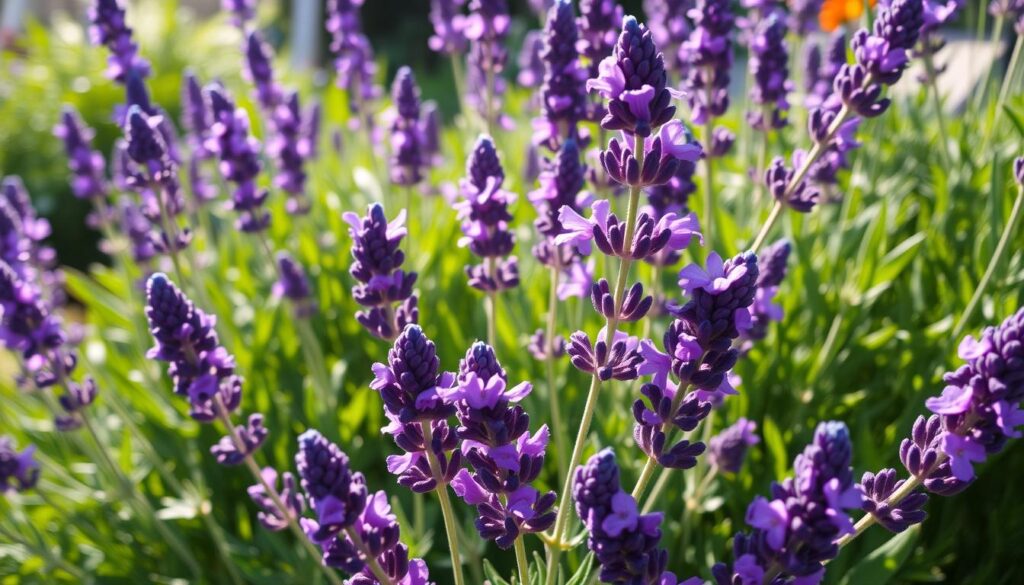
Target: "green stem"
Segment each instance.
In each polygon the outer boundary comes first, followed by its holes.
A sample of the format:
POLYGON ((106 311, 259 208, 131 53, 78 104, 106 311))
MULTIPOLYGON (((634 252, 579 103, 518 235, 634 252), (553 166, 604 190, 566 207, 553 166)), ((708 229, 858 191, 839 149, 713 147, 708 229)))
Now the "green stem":
MULTIPOLYGON (((552 540, 548 545, 548 563, 546 581, 547 585, 555 585, 561 549, 566 543, 564 539, 571 508, 572 472, 580 462, 596 407, 601 381, 596 368, 592 377, 582 418, 568 466, 552 536, 552 540)), ((610 348, 619 324, 618 315, 621 311, 629 271, 632 261, 628 253, 620 257, 620 263, 614 291, 614 314, 606 320, 606 344, 610 348)), ((623 240, 630 247, 634 235, 641 191, 640 187, 633 185, 630 189, 626 220, 626 229, 623 240)), ((634 147, 638 164, 642 169, 644 147, 643 138, 636 135, 634 147)))
MULTIPOLYGON (((447 484, 442 482, 443 476, 439 462, 432 449, 427 448, 425 452, 433 476, 437 482, 436 492, 441 506, 451 558, 453 574, 455 585, 464 585, 464 581, 458 539, 458 526, 447 490, 447 484)), ((423 421, 421 425, 424 438, 424 445, 432 445, 432 430, 430 421, 423 421)))
POLYGON ((365 562, 377 580, 382 585, 392 585, 393 581, 382 567, 376 557, 373 556, 357 531, 353 527, 346 528, 346 533, 352 541, 357 549, 362 553, 365 562))
POLYGON ((949 136, 945 119, 945 113, 942 106, 941 96, 939 90, 937 81, 938 73, 934 64, 933 56, 930 50, 925 50, 922 59, 928 79, 929 92, 932 98, 941 140, 942 144, 940 149, 947 169, 952 170, 952 157, 949 151, 949 136))
POLYGON ((214 399, 216 415, 226 428, 229 438, 240 453, 246 453, 243 461, 256 481, 261 485, 282 518, 287 519, 289 528, 293 533, 312 559, 316 562, 332 585, 343 585, 342 581, 334 571, 320 562, 322 555, 306 535, 298 523, 296 516, 283 501, 277 491, 276 486, 269 485, 263 476, 262 472, 240 436, 237 428, 231 419, 231 415, 225 407, 219 394, 215 394, 214 399))
POLYGON ((330 422, 330 417, 337 411, 338 403, 337 396, 333 390, 328 370, 322 349, 308 317, 300 317, 295 320, 295 326, 300 338, 303 353, 309 373, 313 380, 321 405, 322 411, 325 411, 326 422, 330 422))
POLYGON ((1000 263, 1009 243, 1011 236, 1015 233, 1016 227, 1021 215, 1021 211, 1024 206, 1024 184, 1018 188, 1018 193, 1012 208, 1010 216, 997 244, 996 248, 987 266, 982 278, 974 292, 967 306, 953 330, 953 339, 959 339, 968 321, 976 308, 992 278, 996 269, 1000 263))
POLYGON ((47 547, 45 542, 38 545, 31 543, 26 539, 2 526, 0 526, 0 535, 3 535, 8 541, 19 544, 27 549, 32 553, 43 558, 47 563, 65 571, 80 582, 92 582, 92 579, 75 566, 70 564, 63 559, 53 554, 47 547))
POLYGON ((1007 98, 1013 79, 1016 75, 1017 67, 1021 58, 1021 54, 1024 49, 1024 34, 1017 37, 1008 67, 1003 80, 997 103, 995 118, 993 126, 998 124, 1004 104, 1007 98))
POLYGON ((514 545, 519 576, 521 585, 529 585, 529 564, 526 550, 522 535, 515 538, 514 545))
MULTIPOLYGON (((706 244, 709 250, 714 248, 713 236, 715 232, 714 209, 714 199, 713 182, 714 180, 713 157, 707 156, 704 161, 704 186, 702 230, 706 244)), ((711 120, 709 120, 705 137, 705 141, 710 146, 713 134, 711 120)))
MULTIPOLYGON (((976 113, 982 106, 984 97, 988 92, 992 77, 992 72, 999 59, 993 59, 991 66, 987 68, 981 88, 974 97, 973 109, 976 113)), ((998 45, 1001 38, 1005 22, 1003 16, 998 16, 995 21, 992 32, 992 36, 989 43, 994 50, 998 51, 998 45)))
POLYGON ((566 442, 565 428, 561 413, 560 396, 556 389, 555 354, 555 334, 556 329, 558 300, 557 291, 559 276, 558 255, 556 251, 550 271, 550 284, 547 319, 545 335, 545 366, 549 401, 551 412, 552 429, 555 437, 556 456, 560 482, 564 482, 567 475, 567 466, 568 446, 566 442))

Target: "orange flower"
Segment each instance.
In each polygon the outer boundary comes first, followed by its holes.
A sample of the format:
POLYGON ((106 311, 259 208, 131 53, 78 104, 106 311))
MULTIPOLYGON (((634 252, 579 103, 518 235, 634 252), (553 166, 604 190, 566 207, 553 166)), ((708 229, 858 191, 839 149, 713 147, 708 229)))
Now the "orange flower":
MULTIPOLYGON (((857 20, 862 16, 864 8, 864 0, 825 0, 822 5, 819 15, 819 22, 822 29, 827 32, 831 32, 843 25, 849 22, 853 22, 857 20)), ((869 0, 870 7, 874 7, 877 0, 869 0)))

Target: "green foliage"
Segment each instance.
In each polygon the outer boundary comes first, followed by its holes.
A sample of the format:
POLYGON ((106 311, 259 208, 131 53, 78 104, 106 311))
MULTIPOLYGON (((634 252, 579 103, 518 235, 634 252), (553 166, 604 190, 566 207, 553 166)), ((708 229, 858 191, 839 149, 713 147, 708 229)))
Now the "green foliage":
MULTIPOLYGON (((844 419, 853 431, 857 472, 898 465, 897 447, 928 396, 941 390, 940 374, 956 365, 954 327, 991 257, 1015 195, 1006 166, 1021 150, 1022 96, 1012 96, 999 124, 994 104, 949 120, 952 167, 944 166, 934 111, 922 95, 863 125, 852 169, 833 199, 808 216, 784 216, 776 235, 790 237, 795 251, 779 298, 787 316, 737 365, 744 384, 714 421, 719 429, 742 415, 757 422, 763 438, 739 476, 715 479, 701 513, 688 512, 682 495, 692 473, 675 473, 655 508, 665 512, 665 538, 674 571, 707 576, 710 563, 731 558, 730 536, 742 527, 747 502, 787 474, 818 420, 844 419), (978 142, 994 126, 986 151, 978 142)), ((80 26, 58 18, 49 30, 33 24, 24 42, 28 57, 4 56, 0 66, 13 73, 0 80, 0 169, 22 173, 42 212, 56 224, 54 240, 66 264, 67 289, 83 310, 68 317, 86 325, 80 361, 101 388, 93 413, 102 445, 54 432, 44 401, 10 383, 16 366, 6 359, 0 381, 0 426, 22 443, 37 443, 44 474, 38 490, 0 501, 0 583, 81 582, 90 574, 99 582, 170 582, 194 578, 172 542, 182 541, 201 569, 201 581, 260 583, 323 583, 323 576, 290 534, 263 531, 245 491, 251 480, 244 469, 219 467, 207 451, 221 436, 215 428, 193 422, 159 366, 143 355, 149 346, 137 268, 124 262, 86 266, 93 257, 79 238, 86 208, 69 195, 64 157, 50 132, 63 102, 73 103, 98 132, 98 144, 105 152, 119 132, 109 118, 122 90, 102 78, 104 52, 86 47, 80 26), (104 449, 143 501, 133 503, 95 454, 104 449)), ((345 131, 341 154, 329 145, 332 131, 346 128, 345 96, 334 87, 312 88, 306 78, 285 78, 326 108, 321 156, 309 171, 314 211, 307 219, 287 216, 281 193, 271 196, 273 246, 290 250, 309 270, 320 311, 312 327, 324 354, 337 411, 323 409, 290 309, 270 294, 273 272, 259 242, 232 229, 232 213, 215 204, 206 210, 212 231, 197 234, 182 288, 218 319, 218 331, 245 378, 243 412, 263 412, 271 433, 260 457, 280 470, 291 469, 296 436, 311 425, 341 444, 372 489, 387 489, 403 525, 403 537, 414 555, 426 557, 437 583, 448 583, 449 565, 439 507, 396 486, 383 460, 397 449, 379 430, 384 421, 379 398, 368 387, 371 363, 386 359, 387 345, 368 336, 353 319, 348 232, 340 214, 381 199, 393 215, 408 195, 386 183, 386 159, 375 157, 364 136, 345 131)), ((981 469, 981 479, 961 498, 932 500, 924 527, 894 538, 876 526, 831 564, 828 583, 1011 583, 1024 581, 1013 536, 1024 532, 1024 505, 1013 489, 1024 468, 1019 446, 1013 446, 981 469)), ((408 268, 418 270, 422 326, 437 344, 444 369, 454 369, 468 345, 485 334, 482 296, 464 284, 469 252, 456 246, 460 228, 451 207, 436 191, 459 180, 476 125, 461 116, 444 134, 445 164, 430 176, 431 193, 414 192, 408 268)), ((519 119, 517 129, 497 135, 512 191, 522 194, 514 214, 523 285, 499 299, 498 352, 513 382, 532 380, 538 389, 525 403, 536 425, 550 421, 546 393, 556 391, 571 433, 575 433, 588 381, 565 362, 558 364, 556 388, 546 388, 543 366, 524 351, 531 333, 545 324, 547 274, 530 256, 534 216, 521 175, 529 135, 530 95, 513 89, 506 108, 519 119)), ((192 65, 204 80, 221 77, 258 119, 239 74, 238 36, 222 24, 177 19, 171 9, 138 27, 144 53, 154 61, 153 97, 177 119, 181 72, 192 65)), ((752 195, 746 156, 737 156, 718 170, 718 238, 732 254, 751 241, 770 203, 752 195)), ((632 440, 630 406, 640 386, 615 382, 603 393, 587 454, 606 444, 616 448, 627 487, 645 462, 632 440)), ((998 321, 1021 305, 1024 280, 1024 233, 1017 233, 967 331, 998 321)), ((475 544, 474 511, 456 500, 471 583, 513 583, 512 554, 475 544)), ((564 336, 579 328, 592 334, 602 325, 584 299, 560 304, 558 329, 564 336)), ((582 546, 567 554, 566 585, 586 585, 596 571, 582 546)), ((640 266, 639 279, 658 282, 674 298, 675 276, 640 266)), ((450 87, 429 83, 424 94, 455 110, 450 87)), ((553 455, 539 486, 560 489, 553 455)), ((803 140, 802 120, 795 120, 786 144, 803 140)), ((650 335, 660 337, 666 324, 664 315, 651 324, 650 335)), ((726 124, 740 128, 740 106, 726 124)), ((703 257, 695 246, 684 262, 703 257)))

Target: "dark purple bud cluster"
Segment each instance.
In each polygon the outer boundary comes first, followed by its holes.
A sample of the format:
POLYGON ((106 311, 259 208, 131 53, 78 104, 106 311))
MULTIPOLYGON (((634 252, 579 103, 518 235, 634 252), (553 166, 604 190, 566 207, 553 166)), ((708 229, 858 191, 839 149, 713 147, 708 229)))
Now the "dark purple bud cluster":
POLYGON ((863 510, 873 515, 878 524, 895 533, 901 532, 913 525, 923 522, 928 514, 922 509, 928 500, 928 495, 919 491, 912 493, 894 505, 887 502, 893 493, 904 485, 906 480, 897 478, 896 469, 888 468, 880 471, 876 474, 869 472, 863 474, 860 485, 864 495, 863 510))
POLYGON ((280 509, 262 482, 249 487, 247 491, 249 496, 260 509, 257 515, 258 520, 262 526, 268 530, 275 532, 284 530, 291 522, 296 521, 301 517, 306 508, 306 501, 296 484, 295 478, 292 473, 288 472, 281 474, 281 489, 278 489, 278 472, 269 466, 262 469, 261 475, 267 487, 274 491, 278 498, 285 506, 284 510, 280 509))
POLYGON ((271 47, 265 43, 259 31, 253 30, 248 33, 245 44, 245 73, 248 80, 255 88, 256 100, 263 110, 271 114, 284 97, 284 90, 277 83, 274 78, 273 63, 273 53, 271 47))
POLYGON ((749 325, 742 331, 743 351, 748 351, 754 342, 765 338, 768 324, 773 321, 780 321, 783 316, 782 308, 773 302, 779 286, 785 277, 788 259, 792 248, 788 240, 782 239, 777 241, 763 251, 758 262, 759 274, 754 300, 749 308, 750 320, 749 325))
POLYGON ((805 36, 816 31, 819 27, 818 19, 824 0, 791 0, 788 4, 789 12, 787 21, 790 29, 797 36, 805 36))
POLYGON ((789 57, 788 47, 785 40, 787 29, 782 17, 777 13, 772 13, 758 23, 750 42, 751 57, 748 63, 748 67, 753 83, 750 89, 750 99, 756 107, 747 113, 747 120, 755 130, 765 131, 782 128, 788 123, 785 116, 789 108, 787 95, 792 89, 793 84, 789 79, 788 61, 789 57))
POLYGON ((577 124, 586 118, 587 99, 585 85, 587 72, 580 67, 577 48, 579 32, 571 0, 556 0, 551 8, 545 23, 543 46, 541 56, 544 67, 544 76, 540 91, 542 117, 535 120, 533 142, 542 144, 554 152, 558 151, 562 142, 568 139, 578 140, 581 136, 577 124))
POLYGON ((107 184, 105 176, 105 162, 102 154, 92 149, 91 143, 95 132, 83 123, 76 110, 70 106, 65 106, 61 116, 61 120, 54 129, 54 135, 63 141, 68 160, 68 166, 72 176, 71 185, 73 194, 78 198, 104 200, 107 194, 107 184))
POLYGON ((34 459, 35 446, 30 444, 20 452, 17 451, 13 440, 9 435, 0 436, 0 494, 6 494, 12 491, 22 492, 33 488, 37 484, 40 474, 39 463, 34 459))
POLYGON ((565 266, 572 260, 572 253, 566 247, 556 245, 553 240, 564 231, 559 216, 561 208, 567 206, 577 212, 581 211, 581 201, 589 200, 589 194, 583 191, 586 180, 585 174, 586 169, 581 160, 578 144, 574 139, 565 140, 555 157, 539 175, 539 187, 527 196, 536 208, 539 216, 534 225, 544 238, 533 249, 534 256, 544 264, 550 266, 565 266))
MULTIPOLYGON (((531 30, 526 33, 517 59, 518 71, 516 81, 521 87, 536 88, 540 86, 545 76, 545 62, 541 55, 545 47, 545 37, 544 32, 537 30, 531 30)), ((539 96, 533 95, 532 100, 539 102, 539 96)))
POLYGON ((671 71, 682 72, 687 65, 680 50, 692 32, 692 27, 687 18, 687 12, 693 5, 693 0, 644 0, 643 6, 647 21, 657 45, 664 51, 667 68, 671 71))
POLYGON ((595 311, 608 319, 623 322, 632 322, 640 320, 648 313, 653 303, 653 296, 644 296, 643 287, 639 282, 635 283, 625 294, 620 307, 616 309, 614 296, 607 280, 603 278, 591 286, 590 298, 595 311))
POLYGON ((395 109, 391 127, 391 139, 390 178, 393 185, 412 186, 421 182, 423 178, 423 170, 426 165, 424 158, 424 140, 421 116, 420 91, 410 67, 404 66, 398 70, 392 86, 392 99, 395 109))
POLYGON ((539 361, 544 361, 551 358, 559 358, 565 354, 565 341, 563 337, 559 336, 555 337, 549 349, 546 333, 543 329, 538 329, 530 338, 528 349, 532 356, 539 361))
MULTIPOLYGON (((300 523, 311 541, 322 548, 324 565, 344 570, 354 576, 347 582, 356 585, 381 585, 369 566, 368 560, 373 558, 392 582, 413 585, 428 585, 429 577, 425 563, 419 559, 409 559, 407 547, 400 543, 400 527, 383 490, 369 495, 363 474, 350 471, 348 456, 316 430, 309 429, 298 438, 299 448, 295 458, 303 489, 317 519, 301 518, 300 523)), ((294 505, 288 505, 295 517, 302 517, 302 497, 296 494, 294 505)), ((286 489, 291 474, 285 474, 286 489)))
POLYGON ((461 191, 464 199, 455 205, 462 227, 463 236, 459 242, 459 246, 468 246, 471 252, 483 259, 483 264, 467 266, 466 270, 470 286, 486 292, 496 292, 516 287, 519 283, 518 260, 511 253, 515 244, 515 238, 510 228, 512 216, 508 208, 515 200, 515 195, 503 189, 504 173, 496 148, 490 137, 480 136, 467 161, 466 177, 461 182, 461 191))
POLYGON ((860 116, 871 117, 881 114, 888 106, 889 100, 880 97, 882 85, 891 85, 900 79, 909 61, 908 51, 916 44, 923 21, 923 0, 894 0, 891 4, 879 11, 871 33, 865 29, 860 30, 851 37, 851 46, 857 63, 843 66, 836 78, 833 88, 844 104, 860 116))
POLYGON ((506 374, 497 359, 492 348, 481 342, 475 342, 461 362, 457 382, 452 386, 441 390, 443 400, 455 405, 459 426, 456 431, 461 442, 464 459, 472 465, 473 470, 460 469, 451 482, 453 491, 468 504, 476 506, 479 517, 475 523, 480 535, 487 540, 494 540, 500 548, 508 549, 521 534, 542 532, 553 524, 556 515, 552 508, 557 498, 554 492, 541 493, 530 485, 542 471, 549 434, 548 427, 544 424, 532 437, 529 433, 529 416, 519 404, 533 388, 527 381, 508 389, 506 374))
POLYGON ((276 296, 286 298, 291 303, 295 317, 302 319, 311 317, 316 311, 316 303, 312 296, 307 276, 301 264, 285 251, 277 253, 277 262, 279 278, 273 288, 273 292, 276 296))
POLYGON ((191 233, 187 228, 179 230, 176 219, 184 210, 185 204, 177 172, 177 165, 172 158, 161 129, 164 125, 162 115, 149 115, 137 104, 129 108, 125 128, 125 161, 128 165, 127 185, 136 191, 141 199, 141 209, 151 224, 159 230, 152 234, 153 245, 162 254, 186 248, 191 240, 191 233))
MULTIPOLYGON (((818 424, 813 440, 794 461, 794 476, 771 486, 771 500, 758 496, 749 506, 745 520, 754 529, 749 533, 738 533, 734 539, 734 565, 720 563, 713 566, 712 573, 718 585, 732 585, 736 583, 760 583, 765 581, 767 571, 773 571, 784 577, 795 577, 802 583, 815 584, 820 582, 824 574, 824 563, 838 555, 837 538, 853 532, 853 525, 846 511, 862 507, 863 496, 859 487, 853 480, 851 462, 852 448, 848 430, 843 423, 831 421, 818 424)), ((771 580, 772 583, 789 581, 771 580)))
POLYGON ((642 357, 638 370, 639 375, 653 375, 653 379, 640 390, 649 403, 639 399, 632 405, 635 420, 634 439, 645 452, 664 466, 672 468, 689 468, 696 464, 696 457, 704 451, 705 444, 684 439, 673 445, 668 445, 668 435, 673 426, 687 432, 694 429, 708 415, 713 404, 721 403, 725 395, 736 393, 730 372, 738 357, 738 351, 731 346, 749 319, 749 307, 753 302, 759 273, 756 255, 748 251, 725 262, 715 253, 709 254, 706 269, 691 264, 680 272, 680 286, 691 298, 685 305, 668 309, 675 318, 663 337, 664 354, 648 340, 641 342, 639 352, 642 357))
POLYGON ((270 213, 262 207, 268 196, 268 191, 257 186, 257 180, 262 166, 260 160, 261 144, 251 133, 248 111, 237 106, 225 88, 213 85, 208 88, 211 101, 214 122, 211 128, 208 147, 219 156, 221 173, 225 179, 235 185, 232 195, 232 208, 240 215, 236 221, 236 228, 244 232, 258 232, 266 229, 270 222, 270 213))
POLYGON ((210 128, 212 124, 212 114, 209 96, 194 73, 190 71, 185 71, 185 82, 182 92, 182 123, 186 131, 186 138, 190 151, 188 174, 192 195, 197 205, 202 205, 215 199, 219 194, 208 173, 205 163, 216 156, 208 147, 207 142, 210 138, 210 128))
POLYGON ((144 78, 150 75, 150 64, 139 55, 139 49, 132 37, 132 29, 127 25, 125 11, 118 0, 95 0, 89 7, 88 12, 90 41, 94 44, 106 46, 110 52, 106 75, 122 85, 129 76, 134 75, 144 78))
MULTIPOLYGON (((382 91, 376 84, 376 65, 372 46, 362 30, 359 13, 364 0, 328 0, 326 11, 326 28, 331 36, 330 51, 335 58, 336 82, 338 87, 345 90, 353 128, 363 123, 372 124, 371 116, 373 104, 381 95, 382 91)), ((367 128, 368 133, 373 128, 367 128)))
POLYGON ((399 483, 419 493, 442 489, 454 478, 461 465, 462 453, 457 450, 459 439, 454 429, 449 428, 447 419, 455 413, 455 407, 444 400, 442 395, 456 383, 454 374, 439 371, 440 362, 435 346, 418 325, 411 324, 406 326, 388 353, 388 364, 376 363, 373 367, 375 378, 370 387, 379 393, 384 403, 385 413, 390 422, 383 430, 392 436, 405 454, 389 456, 387 462, 389 471, 399 476, 399 483), (438 464, 437 476, 432 469, 427 452, 428 448, 438 464))
POLYGON ((353 296, 357 302, 369 310, 357 312, 356 319, 375 336, 389 341, 394 339, 405 326, 418 320, 417 296, 412 291, 418 275, 414 272, 407 273, 400 268, 406 256, 399 247, 407 232, 405 225, 406 211, 401 211, 396 219, 389 223, 382 205, 374 203, 368 208, 367 215, 361 218, 352 212, 346 212, 343 217, 350 226, 350 233, 353 239, 352 254, 355 261, 350 268, 350 274, 361 283, 353 287, 353 296))
POLYGON ((257 0, 221 0, 221 7, 224 12, 228 13, 233 24, 240 28, 244 28, 248 22, 255 17, 257 4, 257 0))
POLYGON ((677 581, 676 576, 666 570, 668 555, 665 549, 660 548, 662 513, 640 514, 635 500, 629 493, 622 490, 619 479, 619 471, 614 452, 610 449, 604 449, 575 470, 573 492, 577 514, 588 531, 588 548, 594 553, 600 569, 601 582, 619 585, 674 585, 677 581))
POLYGON ((745 418, 739 418, 736 422, 726 428, 710 439, 708 460, 710 464, 721 471, 734 474, 739 472, 744 462, 746 454, 750 447, 759 443, 760 439, 755 433, 757 427, 756 423, 745 418))
POLYGON ((606 255, 644 261, 664 251, 678 251, 686 248, 694 237, 702 239, 696 217, 692 212, 682 217, 671 211, 657 220, 645 211, 638 214, 631 241, 626 242, 627 224, 610 211, 610 203, 606 200, 600 200, 593 203, 591 219, 585 218, 568 206, 562 206, 559 216, 564 232, 554 238, 557 245, 573 245, 584 254, 589 254, 591 241, 606 255))
POLYGON ((779 202, 800 213, 807 213, 816 205, 820 197, 820 191, 814 186, 809 184, 806 178, 802 178, 799 183, 791 184, 796 177, 797 169, 801 167, 806 159, 807 153, 798 149, 792 154, 793 167, 788 167, 783 157, 775 157, 770 165, 764 172, 764 182, 770 194, 779 202))
POLYGON ((694 24, 693 30, 680 52, 687 64, 684 82, 692 112, 692 119, 695 124, 707 125, 725 113, 729 105, 728 89, 730 81, 730 73, 734 59, 732 33, 734 18, 729 0, 698 0, 694 8, 688 13, 694 24))
POLYGON ((510 30, 511 18, 506 0, 471 0, 469 4, 470 13, 466 21, 465 33, 470 42, 467 78, 468 92, 466 96, 467 104, 476 109, 488 126, 494 125, 506 130, 515 127, 512 119, 503 112, 502 98, 506 90, 506 83, 502 75, 508 59, 506 41, 510 30))
POLYGON ((823 61, 820 44, 809 45, 804 58, 806 76, 804 80, 805 94, 805 104, 809 110, 813 111, 824 104, 832 93, 833 83, 843 65, 847 64, 847 41, 845 32, 837 30, 829 37, 823 61))
POLYGON ((618 330, 611 340, 607 340, 607 328, 602 328, 596 337, 597 342, 592 344, 589 337, 582 331, 577 331, 570 336, 567 352, 574 367, 585 373, 597 375, 603 382, 611 379, 624 380, 635 380, 638 376, 638 367, 643 359, 638 352, 638 339, 618 330))
POLYGON ((434 33, 427 42, 432 51, 458 56, 464 53, 468 45, 466 34, 467 18, 460 12, 465 0, 431 0, 429 18, 434 28, 434 33))

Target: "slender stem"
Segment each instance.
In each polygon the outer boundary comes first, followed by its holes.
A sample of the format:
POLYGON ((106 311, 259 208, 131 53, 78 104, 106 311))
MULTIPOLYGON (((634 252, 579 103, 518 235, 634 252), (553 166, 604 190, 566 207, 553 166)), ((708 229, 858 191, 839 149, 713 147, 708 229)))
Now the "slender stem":
POLYGON ((31 552, 45 559, 48 564, 51 564, 63 570, 82 582, 92 582, 92 579, 75 566, 70 564, 60 557, 56 556, 48 549, 44 543, 40 546, 32 543, 17 533, 13 532, 0 525, 0 534, 10 541, 22 545, 31 552))
POLYGON ((438 459, 431 448, 432 440, 432 430, 430 421, 423 421, 421 425, 424 438, 425 451, 431 471, 437 483, 436 491, 441 506, 451 558, 453 574, 455 585, 464 585, 464 580, 459 550, 458 535, 458 526, 447 490, 447 484, 442 481, 443 474, 438 459))
POLYGON ((668 469, 662 469, 657 480, 646 498, 642 509, 642 513, 646 514, 652 509, 654 504, 667 486, 671 475, 668 471, 668 469))
MULTIPOLYGON (((994 58, 991 65, 987 68, 981 88, 975 96, 973 107, 975 111, 979 110, 982 106, 983 100, 988 91, 992 78, 992 72, 998 62, 998 58, 994 58)), ((1001 15, 996 17, 992 31, 992 35, 989 43, 995 52, 995 56, 998 57, 998 45, 1001 38, 1005 21, 1004 17, 1001 15)), ((979 33, 979 41, 981 37, 979 33)))
POLYGON ((518 570, 520 582, 521 585, 529 585, 529 564, 525 544, 521 534, 514 540, 514 545, 518 570))
POLYGON ((464 101, 465 91, 465 85, 462 58, 462 53, 455 52, 451 54, 450 58, 452 69, 454 83, 457 93, 460 110, 465 116, 467 112, 464 101))
POLYGON ((545 366, 552 425, 555 438, 556 456, 560 482, 564 482, 567 475, 567 466, 568 446, 566 442, 565 428, 561 413, 560 396, 556 389, 555 356, 555 333, 557 321, 557 313, 558 301, 557 290, 559 278, 558 253, 556 249, 550 271, 550 284, 547 320, 545 335, 545 366))
POLYGON ((319 341, 316 337, 308 317, 300 317, 295 320, 295 326, 300 338, 303 353, 309 373, 312 378, 321 402, 321 406, 326 412, 326 417, 337 411, 337 396, 333 390, 325 359, 319 341))
POLYGON ((177 228, 174 221, 170 216, 162 195, 162 186, 155 185, 161 223, 164 233, 165 242, 171 258, 175 273, 178 282, 183 284, 185 282, 178 252, 177 241, 177 228))
MULTIPOLYGON (((494 72, 489 65, 491 59, 489 55, 482 60, 485 76, 484 108, 485 116, 485 130, 489 136, 493 136, 493 101, 496 90, 494 72)), ((486 53, 490 53, 489 43, 485 40, 482 44, 482 50, 486 53)))
MULTIPOLYGON (((713 208, 714 202, 713 182, 714 178, 713 163, 713 157, 707 156, 704 161, 704 188, 702 230, 708 249, 714 249, 713 236, 715 232, 714 225, 714 212, 713 208)), ((712 130, 709 119, 706 136, 706 142, 712 139, 712 130)))
POLYGON ((1017 224, 1021 216, 1021 211, 1024 206, 1024 186, 1020 186, 1008 220, 982 278, 974 292, 970 301, 953 330, 953 339, 959 339, 968 321, 976 308, 992 278, 996 269, 999 265, 1006 250, 1012 235, 1015 233, 1017 224))
POLYGON ((947 169, 952 170, 952 157, 949 151, 949 136, 945 119, 945 114, 937 81, 938 75, 931 50, 926 48, 923 53, 922 59, 928 79, 928 84, 933 102, 942 145, 940 149, 947 169))
POLYGON ((355 545, 358 550, 362 553, 366 563, 377 580, 382 585, 392 585, 393 581, 387 573, 381 566, 377 558, 373 556, 357 531, 351 527, 346 529, 346 533, 355 545))
MULTIPOLYGON (((216 414, 226 428, 229 438, 240 453, 246 453, 243 460, 248 469, 270 498, 281 517, 287 519, 288 526, 313 560, 320 560, 322 555, 308 538, 300 526, 296 517, 280 497, 275 486, 271 486, 264 477, 261 470, 241 438, 238 430, 231 419, 231 415, 225 407, 219 394, 215 394, 214 399, 216 414)), ((341 580, 332 569, 319 562, 318 563, 327 578, 334 585, 343 585, 341 580)))
MULTIPOLYGON (((648 457, 644 467, 631 494, 634 499, 638 501, 642 495, 647 485, 657 469, 658 465, 656 459, 652 457, 648 457)), ((667 468, 662 474, 666 476, 668 472, 667 468)))
POLYGON ((776 201, 773 206, 765 222, 750 248, 750 250, 756 252, 764 242, 773 225, 781 214, 784 208, 784 207, 781 201, 776 201))
POLYGON ((1021 57, 1022 50, 1024 50, 1024 34, 1017 37, 1008 67, 1003 80, 996 107, 995 119, 993 126, 998 124, 1002 111, 1003 105, 1007 98, 1013 79, 1016 75, 1016 70, 1021 57))

